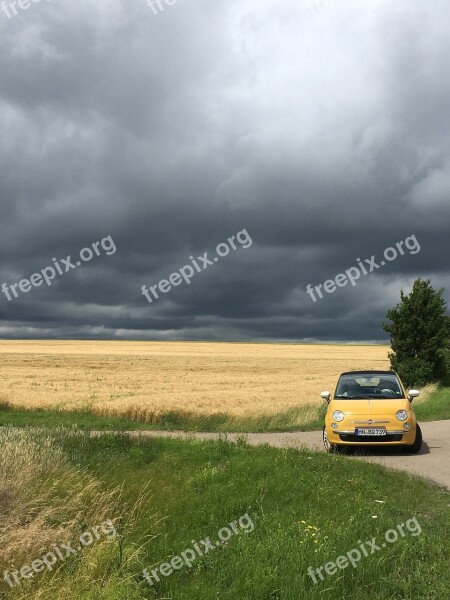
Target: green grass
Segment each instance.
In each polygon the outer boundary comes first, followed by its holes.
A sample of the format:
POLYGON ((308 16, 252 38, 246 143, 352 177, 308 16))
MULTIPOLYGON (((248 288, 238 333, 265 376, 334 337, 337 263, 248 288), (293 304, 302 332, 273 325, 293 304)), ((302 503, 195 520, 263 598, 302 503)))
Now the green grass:
MULTIPOLYGON (((267 447, 250 448, 243 441, 233 446, 224 439, 218 442, 204 442, 155 439, 130 440, 127 436, 107 434, 98 438, 90 438, 84 433, 69 436, 60 430, 53 433, 72 463, 94 475, 108 489, 121 485, 130 504, 142 496, 142 491, 147 485, 151 493, 141 506, 139 518, 125 533, 123 548, 141 547, 138 565, 118 584, 128 599, 175 598, 179 600, 215 599, 226 600, 345 600, 365 600, 369 597, 375 600, 441 600, 447 596, 450 584, 448 567, 449 553, 448 538, 450 526, 448 492, 407 475, 344 457, 291 449, 279 450, 267 447), (150 588, 140 574, 142 567, 153 568, 209 536, 215 543, 218 530, 248 513, 254 524, 254 531, 233 536, 227 544, 197 559, 191 569, 184 567, 150 588), (422 528, 421 535, 414 537, 409 534, 359 562, 357 568, 349 567, 315 585, 307 573, 308 566, 319 567, 356 548, 361 542, 375 538, 381 547, 385 532, 415 517, 422 528)), ((71 598, 112 600, 121 596, 98 585, 88 586, 61 573, 61 584, 72 586, 71 598)))
POLYGON ((71 412, 58 410, 24 410, 12 408, 6 403, 0 404, 0 425, 12 425, 22 427, 44 426, 49 428, 58 427, 76 427, 80 429, 121 431, 146 430, 179 430, 203 432, 236 432, 240 433, 249 432, 308 431, 322 428, 325 411, 325 406, 294 408, 284 412, 268 416, 258 416, 251 418, 238 418, 223 414, 204 416, 186 413, 169 412, 161 415, 151 423, 124 418, 98 416, 88 410, 71 412))
POLYGON ((440 387, 427 401, 421 404, 420 403, 414 406, 414 410, 419 421, 429 421, 450 419, 450 387, 440 387))
POLYGON ((32 410, 26 410, 11 408, 4 404, 0 404, 0 426, 13 425, 19 427, 43 427, 50 428, 69 427, 67 428, 75 427, 83 430, 112 430, 121 431, 130 430, 147 429, 146 424, 122 418, 112 418, 96 416, 88 412, 66 412, 54 410, 46 410, 42 409, 32 410))

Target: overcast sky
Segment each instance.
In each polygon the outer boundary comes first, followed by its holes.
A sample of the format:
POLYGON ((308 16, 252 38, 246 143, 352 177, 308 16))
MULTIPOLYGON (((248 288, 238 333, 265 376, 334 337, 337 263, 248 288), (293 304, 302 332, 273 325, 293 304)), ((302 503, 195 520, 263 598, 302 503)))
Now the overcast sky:
POLYGON ((416 276, 430 278, 435 287, 446 287, 449 301, 450 143, 449 0, 316 0, 316 10, 301 0, 179 0, 170 6, 162 0, 163 11, 147 6, 147 0, 42 0, 14 13, 7 0, 0 17, 0 284, 6 283, 11 299, 0 293, 0 336, 7 338, 70 338, 381 341, 387 338, 380 325, 388 307, 398 302, 401 288, 409 290, 416 276), (149 302, 140 288, 154 286, 206 251, 214 258, 216 246, 245 228, 254 244, 234 250, 192 278, 149 302), (415 235, 421 252, 409 252, 314 302, 305 288, 319 285, 357 264, 356 259, 383 258, 384 249, 415 235), (79 260, 80 250, 111 235, 117 252, 95 256, 88 262, 25 292, 11 286, 52 265, 52 258, 79 260))

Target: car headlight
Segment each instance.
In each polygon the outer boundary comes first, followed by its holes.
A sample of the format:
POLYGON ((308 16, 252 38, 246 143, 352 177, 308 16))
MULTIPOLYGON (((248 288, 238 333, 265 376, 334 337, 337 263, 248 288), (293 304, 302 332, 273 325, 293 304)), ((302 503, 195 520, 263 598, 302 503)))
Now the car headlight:
POLYGON ((408 418, 408 414, 407 411, 403 410, 399 410, 396 414, 397 419, 400 421, 404 421, 408 418))
POLYGON ((340 422, 344 419, 344 415, 342 411, 338 410, 337 410, 333 412, 332 416, 335 421, 340 422))

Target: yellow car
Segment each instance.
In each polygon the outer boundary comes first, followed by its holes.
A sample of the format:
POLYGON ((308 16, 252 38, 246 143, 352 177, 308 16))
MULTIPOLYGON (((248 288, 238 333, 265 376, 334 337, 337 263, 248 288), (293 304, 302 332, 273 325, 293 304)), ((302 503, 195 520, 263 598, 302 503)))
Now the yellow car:
POLYGON ((420 451, 422 444, 422 434, 411 405, 413 398, 419 396, 419 391, 411 390, 407 393, 398 375, 392 371, 355 371, 344 373, 340 376, 333 399, 328 391, 322 392, 321 397, 327 401, 328 405, 323 432, 323 442, 326 450, 330 452, 345 446, 399 446, 407 452, 416 453, 420 451))

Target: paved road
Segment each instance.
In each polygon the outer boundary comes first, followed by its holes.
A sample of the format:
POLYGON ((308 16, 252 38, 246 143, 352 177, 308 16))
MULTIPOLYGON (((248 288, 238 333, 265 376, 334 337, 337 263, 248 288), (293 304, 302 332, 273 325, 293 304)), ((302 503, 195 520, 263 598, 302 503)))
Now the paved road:
MULTIPOLYGON (((406 471, 412 474, 425 478, 450 489, 450 420, 421 423, 424 442, 421 452, 416 455, 407 455, 391 449, 374 449, 365 456, 353 456, 353 458, 381 464, 394 469, 406 471)), ((321 432, 313 432, 275 433, 245 434, 250 445, 268 444, 274 447, 305 447, 309 449, 323 451, 321 432)), ((142 432, 129 432, 132 437, 142 435, 148 437, 165 437, 189 439, 216 440, 220 435, 211 433, 193 433, 154 431, 146 431, 142 432)), ((239 434, 230 433, 226 435, 230 441, 234 441, 238 438, 239 434)))

